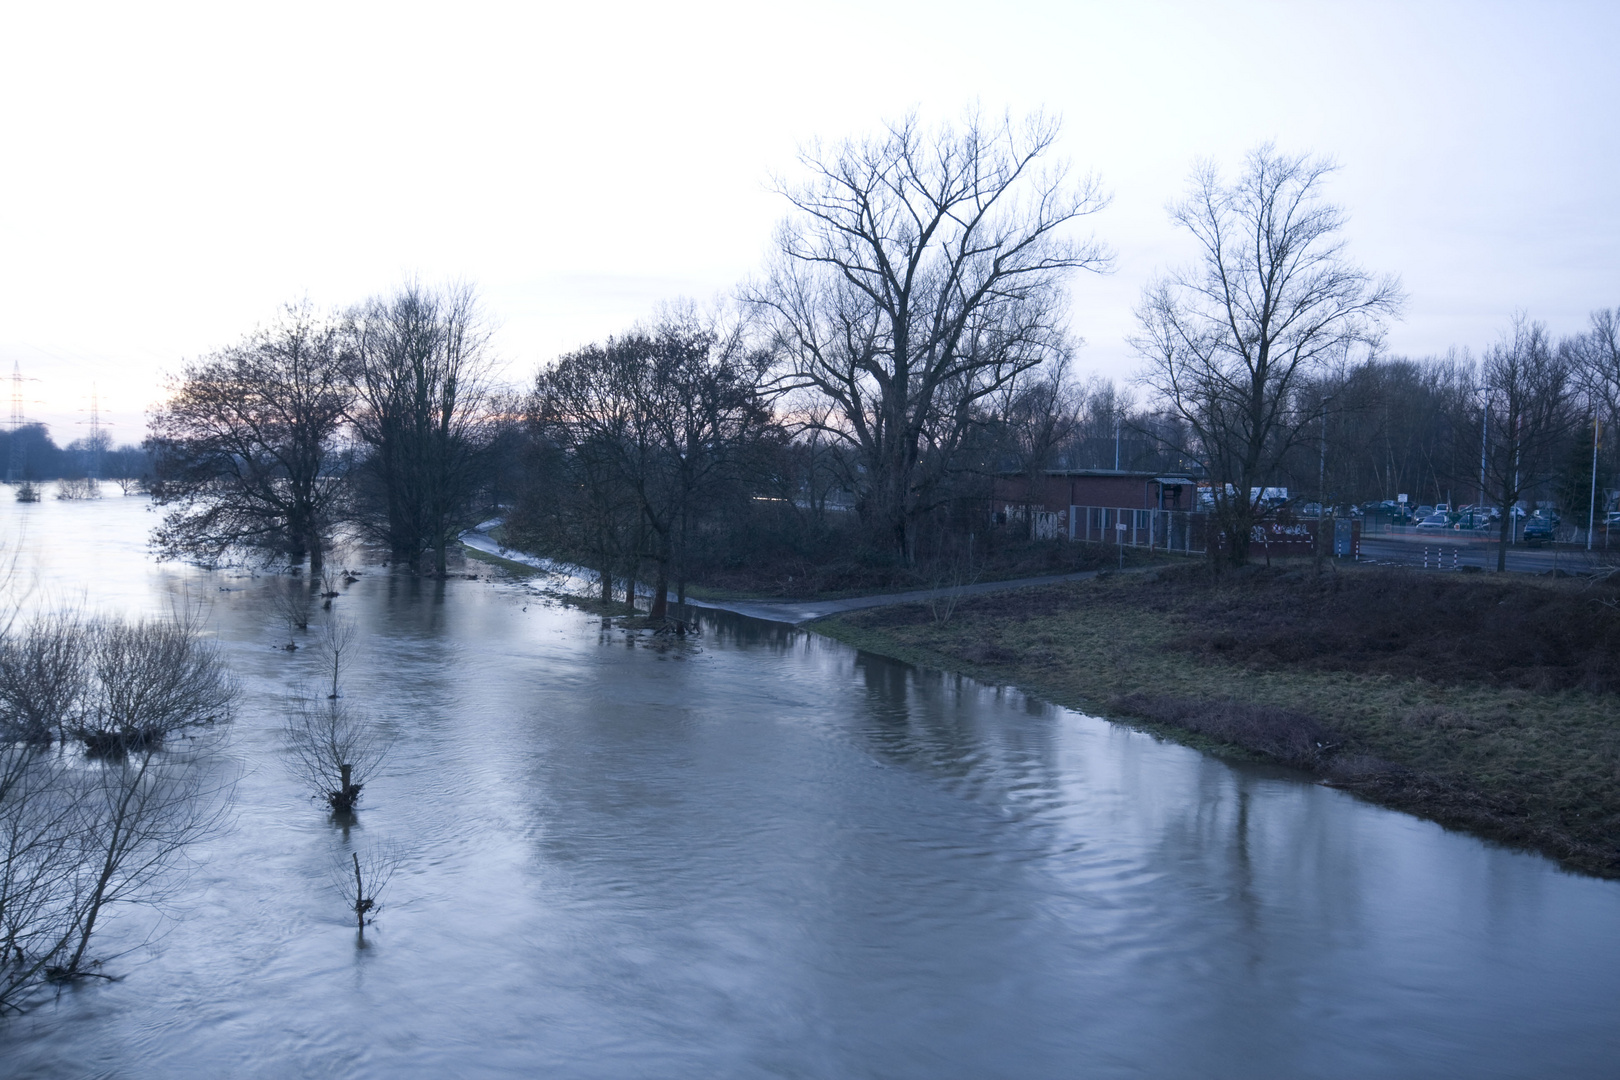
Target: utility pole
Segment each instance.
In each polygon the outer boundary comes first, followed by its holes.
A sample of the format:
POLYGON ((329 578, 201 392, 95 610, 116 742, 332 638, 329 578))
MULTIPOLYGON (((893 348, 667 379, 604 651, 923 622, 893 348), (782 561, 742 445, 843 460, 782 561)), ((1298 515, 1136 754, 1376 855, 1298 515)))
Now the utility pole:
POLYGON ((103 430, 104 423, 99 416, 99 399, 97 385, 93 381, 88 421, 78 421, 89 425, 89 448, 86 455, 86 476, 93 481, 99 480, 100 467, 103 444, 103 430))

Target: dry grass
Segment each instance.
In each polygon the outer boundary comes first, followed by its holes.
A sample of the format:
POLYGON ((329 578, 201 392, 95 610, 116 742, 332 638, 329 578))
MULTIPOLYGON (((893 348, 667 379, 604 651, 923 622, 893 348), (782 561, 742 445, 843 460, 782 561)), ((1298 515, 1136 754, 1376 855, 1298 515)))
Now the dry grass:
MULTIPOLYGON (((1019 541, 1000 538, 991 550, 978 549, 971 561, 960 555, 923 557, 911 566, 892 558, 853 548, 840 555, 818 558, 800 556, 764 558, 748 563, 720 564, 693 568, 693 582, 687 592, 698 599, 835 599, 929 588, 978 581, 999 581, 1118 566, 1119 549, 1113 546, 1062 541, 1019 541)), ((1124 565, 1131 567, 1162 560, 1163 554, 1127 547, 1124 565)))
POLYGON ((1620 878, 1620 617, 1591 585, 1511 577, 1431 575, 1393 570, 1350 570, 1316 577, 1307 570, 1257 570, 1213 579, 1200 567, 1183 567, 967 599, 948 623, 937 622, 921 604, 874 609, 820 624, 824 632, 863 648, 1026 688, 1059 703, 1133 721, 1161 734, 1225 753, 1285 762, 1372 798, 1486 836, 1543 851, 1575 869, 1620 878))

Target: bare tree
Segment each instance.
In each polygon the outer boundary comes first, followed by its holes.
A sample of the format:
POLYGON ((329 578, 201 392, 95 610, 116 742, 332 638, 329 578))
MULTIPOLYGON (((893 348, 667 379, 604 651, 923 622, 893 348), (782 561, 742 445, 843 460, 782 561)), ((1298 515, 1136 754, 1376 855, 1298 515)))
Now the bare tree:
POLYGON ((55 721, 84 742, 87 758, 75 762, 65 753, 20 741, 0 745, 0 923, 0 999, 11 1003, 40 975, 66 980, 93 974, 87 951, 104 910, 114 904, 158 899, 183 860, 187 846, 217 829, 223 820, 230 783, 200 760, 207 742, 172 738, 184 729, 228 718, 236 688, 214 649, 201 639, 195 617, 181 613, 167 620, 85 622, 68 617, 36 621, 28 630, 48 646, 35 654, 77 654, 77 658, 45 665, 57 678, 86 684, 54 698, 77 702, 55 721), (78 638, 77 644, 62 645, 62 637, 78 638), (61 668, 82 668, 62 677, 61 668))
POLYGON ((381 908, 380 898, 402 861, 398 852, 380 850, 367 853, 363 858, 359 852, 351 852, 349 860, 341 862, 336 869, 336 878, 347 907, 356 916, 358 936, 363 943, 365 926, 373 921, 381 908))
POLYGON ((539 456, 534 473, 539 482, 527 493, 523 527, 550 543, 565 556, 576 557, 599 571, 602 602, 611 603, 615 569, 627 562, 635 548, 642 507, 627 479, 626 461, 634 438, 636 401, 624 379, 623 365, 610 352, 613 342, 607 348, 592 344, 564 356, 552 368, 539 372, 529 408, 530 423, 539 456))
POLYGON ((387 753, 388 742, 370 718, 349 708, 339 700, 333 698, 319 703, 300 699, 290 703, 285 733, 290 756, 290 768, 294 774, 337 814, 350 814, 356 807, 365 785, 376 773, 387 753))
POLYGON ((370 486, 362 491, 362 524, 388 544, 395 556, 415 566, 424 550, 433 552, 436 572, 444 575, 449 545, 481 516, 488 447, 494 430, 489 412, 490 331, 473 287, 460 285, 432 291, 411 281, 390 297, 373 299, 350 314, 348 336, 350 375, 358 393, 349 418, 371 453, 363 472, 370 486))
POLYGON ((90 637, 86 623, 72 612, 43 613, 15 632, 0 639, 0 743, 48 744, 76 726, 89 688, 89 665, 90 637))
POLYGON ((297 578, 288 578, 284 582, 270 586, 270 607, 279 622, 283 624, 287 632, 288 639, 283 648, 290 652, 298 649, 296 637, 297 632, 307 630, 313 613, 314 605, 311 590, 312 586, 297 578))
POLYGON ((1559 445, 1568 438, 1572 427, 1570 371, 1565 353, 1551 347, 1544 325, 1519 315, 1514 318, 1512 329, 1485 353, 1481 371, 1489 413, 1486 470, 1488 486, 1502 504, 1497 572, 1505 571, 1506 551, 1513 528, 1513 509, 1524 493, 1549 479, 1557 466, 1559 445))
MULTIPOLYGON (((219 832, 225 824, 231 784, 199 761, 200 751, 194 745, 183 752, 148 742, 118 757, 102 756, 88 772, 77 833, 78 908, 73 947, 62 962, 46 971, 56 978, 73 978, 91 974, 86 954, 100 917, 109 906, 126 903, 149 903, 158 900, 182 867, 187 847, 219 832)), ((154 717, 153 723, 136 725, 148 729, 162 722, 154 717)))
POLYGON ((772 418, 760 391, 769 356, 746 350, 739 332, 724 336, 700 322, 694 310, 669 312, 652 331, 619 341, 619 357, 626 365, 624 380, 635 403, 633 437, 625 446, 629 453, 627 476, 654 541, 650 553, 657 569, 649 617, 666 619, 671 573, 674 569, 679 597, 684 603, 686 551, 691 532, 706 507, 724 486, 735 480, 739 456, 771 426, 772 418))
POLYGON ((14 1008, 48 970, 58 966, 74 942, 81 904, 78 867, 81 792, 62 755, 39 745, 7 741, 0 744, 0 1009, 14 1008))
POLYGON ((1355 346, 1376 351, 1386 320, 1399 314, 1404 296, 1395 277, 1376 279, 1347 260, 1340 235, 1346 220, 1343 210, 1322 200, 1322 188, 1335 166, 1326 160, 1279 154, 1269 143, 1250 153, 1239 178, 1228 185, 1213 164, 1198 165, 1187 198, 1172 208, 1172 220, 1194 236, 1200 255, 1194 268, 1171 272, 1148 288, 1136 314, 1141 330, 1132 343, 1148 364, 1142 378, 1165 406, 1186 424, 1191 444, 1179 449, 1204 466, 1213 485, 1215 516, 1232 563, 1246 562, 1251 531, 1262 510, 1255 492, 1273 483, 1285 456, 1311 425, 1316 414, 1296 409, 1296 393, 1305 379, 1348 361, 1355 346))
POLYGON ((813 387, 837 407, 828 431, 856 448, 862 468, 858 510, 882 543, 910 559, 913 524, 943 499, 942 484, 954 453, 974 423, 980 401, 1064 349, 1064 282, 1073 269, 1103 270, 1110 259, 1101 243, 1071 237, 1069 226, 1107 203, 1094 177, 1072 182, 1064 164, 1043 168, 1059 135, 1056 122, 1036 114, 1021 125, 969 116, 962 127, 925 131, 914 116, 892 125, 876 140, 844 143, 829 152, 815 144, 800 155, 810 181, 780 188, 796 212, 779 234, 779 256, 767 282, 746 292, 748 301, 768 316, 789 372, 788 385, 813 387))
POLYGON ((338 327, 318 317, 307 304, 288 306, 277 322, 252 334, 243 342, 186 367, 180 377, 171 381, 169 402, 151 416, 147 446, 154 459, 153 500, 172 508, 154 534, 153 543, 165 556, 217 560, 233 550, 258 549, 282 553, 296 564, 307 556, 313 569, 321 565, 346 464, 338 432, 351 396, 340 359, 338 327))
POLYGON ((197 613, 182 609, 168 618, 136 621, 103 620, 93 625, 88 661, 94 681, 90 695, 71 732, 91 753, 115 759, 127 753, 160 746, 186 728, 217 724, 230 718, 239 689, 221 660, 216 647, 202 636, 197 613))
POLYGON ((1591 313, 1589 330, 1568 340, 1563 347, 1579 385, 1593 403, 1601 403, 1610 424, 1620 421, 1620 308, 1599 310, 1591 313))
POLYGON ((340 696, 340 677, 352 665, 358 640, 358 632, 352 621, 333 615, 322 625, 318 641, 318 657, 324 683, 329 678, 330 692, 327 699, 334 700, 340 696))

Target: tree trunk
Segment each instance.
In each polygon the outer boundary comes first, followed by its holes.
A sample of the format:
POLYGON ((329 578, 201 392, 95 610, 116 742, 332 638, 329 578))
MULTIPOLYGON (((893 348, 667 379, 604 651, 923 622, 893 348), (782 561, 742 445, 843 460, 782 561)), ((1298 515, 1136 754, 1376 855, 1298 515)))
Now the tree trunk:
POLYGON ((1507 550, 1509 543, 1509 533, 1512 526, 1512 503, 1504 499, 1502 521, 1499 532, 1499 543, 1497 565, 1497 573, 1505 573, 1505 563, 1507 550))
POLYGON ((667 557, 662 557, 657 560, 657 569, 653 597, 649 613, 649 617, 656 620, 668 619, 668 598, 669 586, 668 563, 667 557))

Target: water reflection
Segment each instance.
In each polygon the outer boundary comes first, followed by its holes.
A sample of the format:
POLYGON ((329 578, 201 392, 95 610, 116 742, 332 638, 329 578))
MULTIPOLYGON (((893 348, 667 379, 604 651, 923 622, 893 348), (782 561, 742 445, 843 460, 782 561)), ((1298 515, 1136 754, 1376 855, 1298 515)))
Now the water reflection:
MULTIPOLYGON (((234 833, 202 850, 178 917, 151 947, 120 960, 124 982, 77 992, 0 1028, 0 1056, 15 1076, 444 1075, 900 1077, 1610 1075, 1620 1047, 1620 890, 1350 799, 1277 770, 1237 767, 1001 689, 863 654, 789 628, 704 611, 696 640, 663 642, 545 602, 519 585, 415 579, 370 566, 333 604, 366 631, 345 695, 389 725, 395 747, 352 826, 315 807, 281 769, 278 703, 315 669, 312 651, 280 652, 263 576, 155 565, 143 557, 144 509, 112 499, 98 505, 38 504, 24 545, 48 592, 83 591, 125 612, 153 611, 186 590, 215 597, 213 620, 249 695, 230 747, 242 769, 234 833), (334 858, 393 844, 405 857, 363 951, 328 879, 334 858)), ((109 928, 108 951, 140 939, 132 923, 109 928)))

